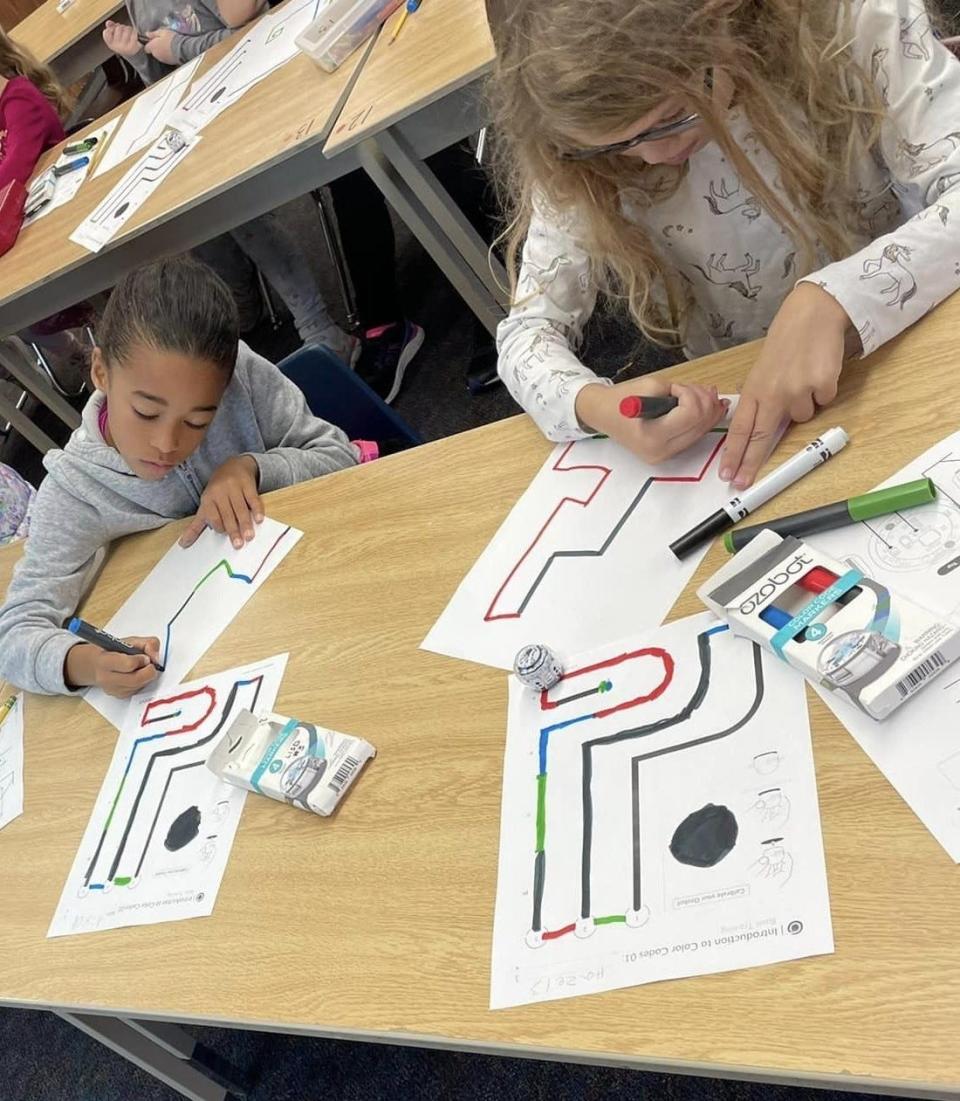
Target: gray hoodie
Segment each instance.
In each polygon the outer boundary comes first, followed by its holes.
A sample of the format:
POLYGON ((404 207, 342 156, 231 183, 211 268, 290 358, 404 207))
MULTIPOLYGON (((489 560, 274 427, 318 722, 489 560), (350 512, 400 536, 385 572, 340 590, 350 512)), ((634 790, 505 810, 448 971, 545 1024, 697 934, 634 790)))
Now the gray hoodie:
MULTIPOLYGON (((216 0, 126 0, 126 7, 132 24, 142 36, 153 30, 169 29, 175 32, 171 42, 172 53, 178 65, 191 60, 229 36, 237 29, 227 26, 222 17, 216 0)), ((159 80, 172 71, 172 67, 160 62, 142 50, 129 60, 147 85, 159 80)), ((257 13, 267 8, 267 0, 262 0, 257 13)))
POLYGON ((97 423, 104 396, 96 393, 85 406, 82 422, 63 449, 50 451, 43 460, 48 473, 39 489, 23 558, 17 565, 0 616, 0 677, 28 691, 48 694, 65 693, 64 659, 77 637, 61 628, 65 619, 73 614, 96 569, 99 552, 115 538, 156 527, 197 512, 203 490, 215 470, 229 458, 246 453, 253 455, 259 467, 259 492, 265 493, 356 464, 356 452, 341 430, 310 414, 301 391, 274 366, 241 343, 236 370, 203 441, 191 457, 158 482, 138 478, 116 450, 104 442, 97 423))

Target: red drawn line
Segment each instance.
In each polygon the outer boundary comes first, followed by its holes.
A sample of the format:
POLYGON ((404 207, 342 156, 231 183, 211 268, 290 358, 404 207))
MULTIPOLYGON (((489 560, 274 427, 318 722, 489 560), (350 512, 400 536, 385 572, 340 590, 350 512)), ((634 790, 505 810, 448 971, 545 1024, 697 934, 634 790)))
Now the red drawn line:
POLYGON ((544 931, 541 938, 545 941, 559 938, 574 931, 576 927, 575 922, 551 931, 544 931))
POLYGON ((564 450, 553 465, 552 470, 560 472, 579 470, 591 470, 602 471, 603 475, 586 499, 564 496, 555 507, 527 549, 516 563, 498 590, 484 616, 485 621, 507 618, 519 618, 519 613, 493 614, 493 610, 504 590, 530 554, 564 505, 569 503, 587 507, 592 501, 612 472, 611 468, 598 465, 584 464, 564 467, 560 465, 578 441, 573 441, 564 450))
POLYGON ((165 732, 167 736, 194 731, 199 728, 215 708, 217 699, 215 689, 209 686, 205 686, 200 689, 176 695, 172 697, 150 701, 144 710, 141 720, 141 728, 153 722, 162 721, 163 715, 151 720, 148 716, 151 710, 177 703, 204 695, 208 695, 209 703, 206 711, 193 723, 165 732))
MULTIPOLYGON (((568 671, 562 675, 558 684, 573 677, 594 673, 599 670, 609 669, 630 660, 647 656, 658 658, 663 663, 664 673, 662 681, 649 693, 626 702, 594 713, 593 718, 600 718, 645 702, 649 702, 659 697, 667 688, 673 679, 675 664, 670 652, 658 647, 650 647, 627 653, 578 669, 568 671)), ((542 711, 553 710, 563 701, 552 701, 547 698, 549 690, 543 690, 540 697, 540 707, 542 711)))
MULTIPOLYGON (((591 503, 613 470, 597 465, 583 465, 564 467, 559 465, 577 441, 567 446, 558 458, 552 469, 563 472, 570 470, 589 469, 604 471, 604 475, 585 500, 565 496, 555 507, 526 550, 513 567, 497 591, 483 617, 485 622, 504 619, 519 619, 523 613, 519 611, 494 614, 494 609, 503 593, 523 564, 533 551, 563 506, 568 502, 586 507, 591 503)), ((725 443, 725 436, 720 436, 699 472, 693 475, 662 476, 658 475, 651 476, 640 490, 641 495, 654 483, 697 483, 701 482, 725 443)))

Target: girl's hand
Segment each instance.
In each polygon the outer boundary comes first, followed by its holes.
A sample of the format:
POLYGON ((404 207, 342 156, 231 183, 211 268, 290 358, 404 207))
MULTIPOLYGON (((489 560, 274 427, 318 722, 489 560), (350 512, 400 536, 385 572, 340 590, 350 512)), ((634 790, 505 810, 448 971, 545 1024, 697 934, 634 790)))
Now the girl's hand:
POLYGON ((110 51, 123 57, 132 58, 141 52, 141 46, 136 29, 131 26, 107 20, 103 32, 103 40, 110 51))
POLYGON ((229 536, 234 547, 238 549, 254 538, 255 528, 264 518, 264 509, 258 493, 258 465, 251 455, 240 455, 227 460, 212 475, 201 498, 201 504, 196 516, 179 541, 181 547, 190 547, 207 526, 229 536))
POLYGON ((175 65, 179 63, 173 54, 172 47, 173 31, 167 28, 148 32, 146 36, 148 40, 144 48, 146 53, 162 63, 169 65, 175 65))
POLYGON ((132 646, 145 651, 145 655, 128 655, 106 651, 95 645, 84 643, 77 644, 68 651, 65 663, 64 678, 68 686, 75 688, 90 686, 100 687, 107 695, 126 700, 157 678, 158 673, 154 663, 160 661, 160 643, 156 637, 128 637, 121 640, 132 646))
POLYGON ((804 422, 812 418, 819 407, 826 406, 836 397, 839 378, 843 365, 847 335, 853 332, 849 318, 836 299, 814 284, 801 283, 788 295, 773 321, 759 355, 744 384, 739 404, 732 419, 720 465, 720 477, 740 489, 750 486, 773 447, 781 427, 790 421, 804 422))
POLYGON ((727 402, 719 396, 716 388, 693 384, 671 384, 655 376, 647 376, 608 386, 590 384, 582 388, 576 397, 576 413, 582 425, 609 437, 650 464, 659 464, 689 447, 719 423, 726 414, 727 402), (629 395, 644 396, 676 396, 679 400, 677 407, 662 417, 650 420, 625 418, 619 411, 620 402, 629 395))

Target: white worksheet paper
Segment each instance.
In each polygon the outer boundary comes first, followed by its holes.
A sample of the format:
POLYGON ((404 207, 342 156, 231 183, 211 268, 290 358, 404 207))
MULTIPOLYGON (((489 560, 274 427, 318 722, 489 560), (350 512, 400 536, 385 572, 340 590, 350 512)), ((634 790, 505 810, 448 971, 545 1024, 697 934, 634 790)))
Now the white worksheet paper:
POLYGON ((733 970, 833 952, 833 938, 804 683, 795 672, 706 613, 602 646, 569 662, 562 680, 542 696, 510 678, 491 980, 491 1008, 500 1008, 690 976, 733 970))
MULTIPOLYGON (((883 487, 929 476, 938 488, 935 503, 810 537, 811 544, 889 587, 891 592, 907 598, 956 623, 960 614, 960 433, 954 433, 886 480, 883 487)), ((824 700, 879 769, 956 863, 960 863, 960 662, 948 668, 883 722, 876 722, 836 695, 820 691, 824 700)))
POLYGON ((161 136, 193 77, 202 59, 202 54, 178 67, 165 78, 149 87, 132 101, 117 131, 95 168, 94 178, 107 172, 154 142, 161 136))
MULTIPOLYGON (((182 680, 302 537, 299 530, 267 518, 257 528, 255 538, 238 551, 233 548, 228 537, 207 528, 189 549, 175 543, 104 628, 116 637, 153 635, 160 639, 162 672, 151 687, 151 693, 170 690, 182 680)), ((129 704, 92 688, 86 692, 86 701, 119 729, 125 722, 129 704)))
MULTIPOLYGON (((86 137, 97 137, 99 143, 87 154, 61 154, 52 168, 62 167, 84 157, 88 157, 91 163, 80 169, 71 172, 56 180, 54 195, 50 202, 34 214, 24 220, 23 227, 28 227, 74 199, 87 178, 92 163, 96 157, 98 148, 109 140, 119 120, 115 118, 111 120, 98 130, 90 132, 86 137)), ((84 139, 76 138, 77 142, 84 139)))
POLYGON ((0 830, 23 813, 23 718, 24 702, 23 693, 16 696, 16 703, 0 726, 0 830))
POLYGON ((508 669, 523 645, 539 641, 562 655, 578 652, 645 627, 659 624, 693 575, 709 544, 678 562, 668 544, 719 508, 732 494, 718 476, 719 454, 726 436, 711 433, 681 455, 654 468, 609 439, 587 439, 557 446, 462 582, 421 646, 430 651, 508 669))
POLYGON ((200 141, 198 134, 184 134, 168 129, 153 143, 70 236, 71 240, 92 252, 97 252, 113 238, 200 141))
POLYGON ((330 0, 289 0, 286 4, 261 18, 231 51, 195 81, 172 119, 172 124, 185 132, 197 132, 237 101, 249 90, 297 54, 295 38, 313 22, 320 10, 328 4, 330 0))
POLYGON ((48 932, 50 937, 206 916, 212 913, 247 793, 219 779, 204 766, 212 746, 240 709, 272 710, 289 655, 283 654, 167 690, 146 694, 133 700, 48 932))

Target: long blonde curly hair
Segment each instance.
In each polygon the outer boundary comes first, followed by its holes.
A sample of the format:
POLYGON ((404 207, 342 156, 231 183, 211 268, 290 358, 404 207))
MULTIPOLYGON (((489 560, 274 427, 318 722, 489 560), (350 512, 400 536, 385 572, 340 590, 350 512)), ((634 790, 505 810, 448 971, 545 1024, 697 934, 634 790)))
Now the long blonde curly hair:
MULTIPOLYGON (((486 0, 497 56, 489 91, 496 117, 498 178, 508 221, 506 233, 508 269, 516 280, 518 255, 529 226, 535 198, 554 210, 575 212, 579 239, 593 260, 593 276, 600 290, 623 300, 642 334, 662 344, 681 341, 690 293, 682 278, 665 264, 643 227, 624 214, 625 207, 648 208, 664 195, 664 166, 653 169, 638 159, 608 154, 583 161, 564 161, 557 152, 572 145, 571 134, 629 132, 631 125, 669 96, 677 96, 702 117, 705 127, 753 195, 793 238, 803 272, 815 267, 817 242, 835 258, 850 254, 861 225, 852 169, 876 151, 886 107, 870 76, 853 60, 850 0, 486 0), (705 75, 729 84, 757 139, 777 161, 782 196, 756 170, 726 129, 727 104, 718 102, 705 75), (653 287, 660 280, 667 290, 667 312, 654 303, 653 287)), ((686 168, 672 169, 674 191, 686 168)))
POLYGON ((0 76, 9 79, 19 76, 26 77, 48 100, 62 119, 69 113, 70 103, 66 93, 49 67, 36 59, 29 51, 13 42, 7 33, 0 28, 0 76))

